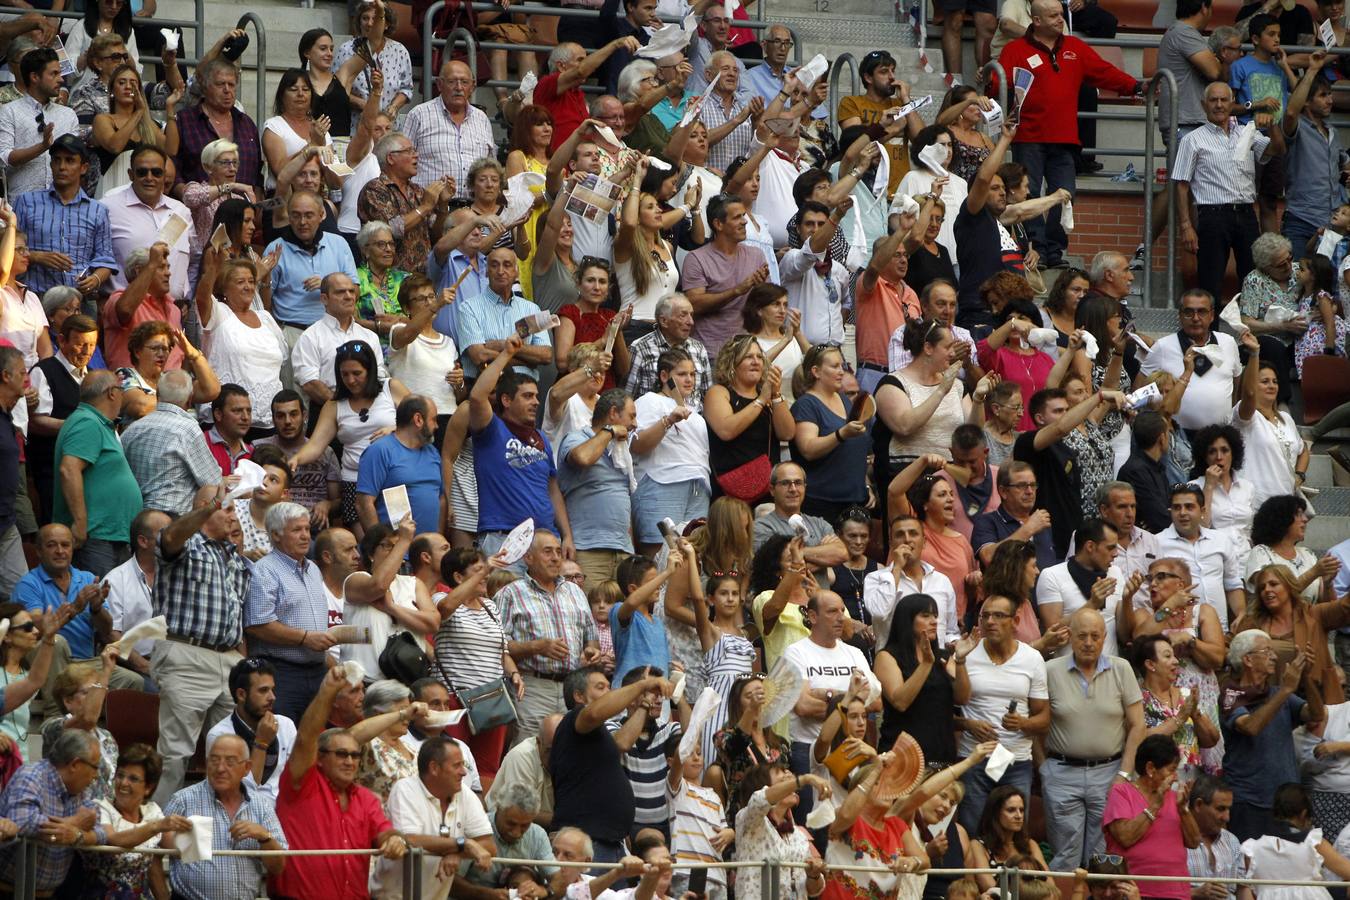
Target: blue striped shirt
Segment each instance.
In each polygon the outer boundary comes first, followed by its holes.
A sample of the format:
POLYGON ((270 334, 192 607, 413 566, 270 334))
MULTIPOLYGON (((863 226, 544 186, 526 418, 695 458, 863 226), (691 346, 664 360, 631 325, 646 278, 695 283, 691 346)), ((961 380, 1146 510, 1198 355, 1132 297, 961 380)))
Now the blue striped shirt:
MULTIPOLYGON (((306 631, 326 631, 328 627, 328 606, 322 576, 317 566, 308 560, 299 562, 275 549, 255 563, 245 608, 245 628, 276 622, 306 631)), ((278 645, 250 636, 250 648, 255 654, 303 665, 316 664, 324 661, 325 653, 301 647, 278 645)))
POLYGON ((311 276, 323 277, 336 272, 344 272, 355 284, 358 280, 355 262, 348 244, 341 236, 319 231, 313 252, 289 240, 278 238, 266 247, 266 252, 270 253, 280 245, 281 251, 280 259, 271 276, 273 295, 273 316, 281 323, 308 327, 325 315, 318 288, 311 291, 305 289, 303 283, 311 276))
POLYGON ((12 200, 19 228, 26 233, 31 251, 64 253, 71 259, 72 267, 66 273, 36 264, 30 265, 25 280, 28 288, 40 297, 51 286, 62 285, 73 286, 95 268, 105 267, 116 272, 118 267, 113 251, 108 207, 80 190, 70 203, 62 201, 53 187, 17 195, 12 200))
POLYGON ((155 615, 165 615, 169 634, 194 639, 221 650, 234 647, 242 641, 241 615, 251 576, 251 565, 231 542, 212 540, 200 533, 191 536, 174 558, 165 557, 161 543, 156 539, 157 576, 152 597, 155 615))
MULTIPOLYGON (((472 346, 484 344, 491 340, 506 340, 514 332, 516 321, 542 311, 538 305, 515 293, 506 301, 489 288, 458 306, 458 345, 466 351, 472 346)), ((525 342, 526 346, 552 347, 548 330, 533 333, 525 342)), ((476 378, 481 372, 465 351, 461 359, 466 378, 476 378)), ((536 368, 525 365, 513 365, 513 370, 537 379, 539 374, 536 368)))
MULTIPOLYGON (((230 835, 230 829, 236 822, 250 822, 263 826, 284 849, 289 848, 270 797, 241 783, 243 801, 232 817, 218 798, 209 782, 203 781, 175 793, 164 808, 164 815, 209 816, 212 820, 212 850, 259 850, 259 842, 253 839, 235 842, 230 835)), ((264 875, 262 859, 258 857, 215 856, 209 861, 186 863, 176 858, 171 861, 169 877, 174 896, 194 900, 250 900, 258 896, 264 875)))

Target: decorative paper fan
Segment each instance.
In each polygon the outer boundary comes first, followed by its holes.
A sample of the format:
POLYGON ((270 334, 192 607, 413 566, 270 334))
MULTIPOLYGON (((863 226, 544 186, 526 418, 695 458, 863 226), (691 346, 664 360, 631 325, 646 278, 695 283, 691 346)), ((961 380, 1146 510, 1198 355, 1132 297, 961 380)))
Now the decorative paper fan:
POLYGON ((693 752, 695 747, 699 745, 706 722, 714 715, 720 702, 720 696, 715 688, 705 687, 693 707, 687 728, 681 738, 679 745, 679 752, 682 759, 687 759, 693 752))
POLYGON ((793 665, 781 657, 770 671, 764 682, 765 699, 761 719, 761 725, 766 728, 771 728, 790 713, 800 695, 804 675, 793 665))
POLYGON ((891 750, 895 757, 884 768, 876 784, 875 794, 878 800, 887 803, 891 803, 911 792, 921 781, 924 768, 924 761, 921 749, 916 740, 903 731, 897 738, 891 750))

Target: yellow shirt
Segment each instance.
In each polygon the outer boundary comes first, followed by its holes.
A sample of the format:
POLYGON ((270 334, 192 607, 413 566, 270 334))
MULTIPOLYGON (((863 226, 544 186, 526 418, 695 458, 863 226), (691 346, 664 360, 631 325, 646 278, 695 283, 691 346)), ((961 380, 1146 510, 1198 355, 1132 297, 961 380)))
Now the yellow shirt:
MULTIPOLYGON (((886 110, 898 108, 903 104, 894 98, 876 102, 865 95, 845 96, 840 100, 837 112, 838 122, 843 122, 852 118, 860 118, 863 125, 882 124, 886 110)), ((890 160, 890 166, 887 196, 893 195, 904 175, 908 173, 910 164, 907 138, 902 135, 893 139, 885 144, 890 160)))

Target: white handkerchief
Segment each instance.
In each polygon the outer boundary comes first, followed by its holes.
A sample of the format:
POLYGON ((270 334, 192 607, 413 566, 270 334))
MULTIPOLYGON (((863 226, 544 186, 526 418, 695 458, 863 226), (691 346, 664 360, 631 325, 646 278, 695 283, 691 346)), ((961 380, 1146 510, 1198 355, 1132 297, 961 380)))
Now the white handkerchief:
POLYGON ((181 854, 181 862, 188 863, 211 860, 213 853, 213 818, 209 816, 193 815, 187 817, 192 825, 191 831, 175 834, 175 845, 181 854))
POLYGON ((1051 328, 1032 328, 1028 333, 1027 342, 1033 346, 1040 347, 1054 346, 1057 342, 1057 333, 1055 329, 1051 328))
POLYGON ((1256 126, 1254 121, 1250 121, 1241 127, 1237 143, 1234 152, 1234 159, 1241 164, 1245 164, 1250 156, 1256 132, 1256 126))
POLYGON ((672 693, 669 699, 672 706, 678 705, 683 696, 686 680, 685 674, 681 672, 674 683, 672 693))
POLYGON ((1085 353, 1090 360, 1095 360, 1100 350, 1096 337, 1090 333, 1085 331, 1081 331, 1083 342, 1083 349, 1085 353))
POLYGON ((1071 201, 1065 201, 1062 207, 1060 221, 1061 227, 1067 232, 1072 232, 1074 228, 1073 206, 1071 201))
POLYGON ((872 185, 872 193, 878 197, 883 197, 889 183, 890 165, 889 154, 884 146, 879 142, 873 142, 879 151, 877 166, 872 185))
POLYGON ((531 105, 533 98, 533 92, 538 83, 538 75, 533 71, 529 71, 521 79, 520 89, 522 96, 522 105, 531 105))
POLYGON ((221 251, 230 244, 230 238, 225 226, 222 222, 212 235, 209 242, 210 246, 217 251, 221 251))
POLYGON ((1015 759, 1014 754, 1001 744, 997 744, 986 763, 985 770, 988 777, 996 782, 1001 778, 1007 769, 1015 759))
POLYGON ((1220 311, 1219 318, 1228 323, 1236 335, 1240 336, 1251 329, 1241 321, 1240 300, 1241 294, 1237 294, 1220 311))
POLYGON ((608 126, 601 125, 594 128, 596 133, 602 140, 614 147, 623 147, 622 143, 608 126))
POLYGON ((635 54, 640 58, 656 60, 684 50, 688 45, 697 27, 694 14, 691 10, 682 23, 667 23, 662 27, 650 32, 649 42, 635 54))
POLYGON ((1284 306, 1276 304, 1272 304, 1267 309, 1263 316, 1264 322, 1278 324, 1288 322, 1295 318, 1297 314, 1292 310, 1284 306))
POLYGON ((527 216, 534 204, 537 195, 534 189, 535 185, 542 187, 545 182, 544 176, 533 172, 521 172, 507 180, 506 188, 507 204, 500 216, 503 222, 509 225, 518 222, 527 216))
POLYGON ((828 69, 829 65, 824 55, 818 53, 809 61, 794 72, 802 87, 809 90, 812 86, 828 69))
POLYGON ((1151 346, 1142 338, 1133 332, 1129 332, 1129 336, 1135 343, 1139 349, 1140 352, 1146 354, 1151 352, 1151 346))
POLYGON ((166 28, 159 29, 164 39, 164 52, 176 52, 178 48, 179 36, 177 30, 166 28))
POLYGON ((227 502, 242 498, 251 498, 254 490, 262 486, 265 473, 262 467, 248 459, 241 459, 235 466, 235 474, 239 475, 240 479, 237 485, 226 497, 227 502))
POLYGON ((1214 365, 1221 365, 1224 360, 1224 356, 1222 348, 1217 344, 1209 344, 1196 348, 1197 352, 1209 358, 1214 365))
POLYGON ((798 513, 789 517, 789 524, 793 529, 796 535, 805 539, 808 535, 808 531, 803 517, 798 513))
POLYGON ((349 660, 341 664, 345 674, 344 675, 350 686, 355 687, 363 681, 365 676, 365 671, 361 663, 355 660, 349 660))
POLYGON ((10 627, 10 620, 6 618, 1 620, 0 621, 0 641, 2 641, 7 634, 10 627))
POLYGON ((120 656, 126 656, 137 643, 148 640, 153 641, 164 640, 167 636, 166 616, 160 615, 137 624, 126 630, 123 635, 116 643, 120 656))
POLYGON ((424 720, 427 726, 438 729, 455 725, 459 723, 467 713, 466 709, 429 711, 424 720))
POLYGON ((399 484, 383 489, 381 493, 386 509, 389 522, 396 527, 405 517, 411 516, 411 508, 406 484, 399 484))
POLYGON ((1319 241, 1316 250, 1317 254, 1332 258, 1337 246, 1344 236, 1336 231, 1329 229, 1325 229, 1319 241))
POLYGON ((648 161, 649 166, 659 171, 671 171, 672 166, 659 157, 649 156, 648 161))
POLYGON ((934 143, 927 146, 919 153, 919 159, 935 176, 939 177, 949 174, 945 168, 946 157, 949 151, 944 145, 934 143))
POLYGON ((817 800, 812 810, 808 815, 805 822, 807 829, 815 831, 831 825, 836 817, 835 805, 828 800, 821 801, 817 800))
POLYGON ((905 213, 917 215, 920 208, 919 204, 913 197, 904 193, 898 192, 893 199, 889 209, 889 213, 905 213))
POLYGON ((957 808, 954 804, 947 815, 940 821, 929 827, 929 833, 935 836, 941 834, 945 834, 950 822, 957 812, 957 808))

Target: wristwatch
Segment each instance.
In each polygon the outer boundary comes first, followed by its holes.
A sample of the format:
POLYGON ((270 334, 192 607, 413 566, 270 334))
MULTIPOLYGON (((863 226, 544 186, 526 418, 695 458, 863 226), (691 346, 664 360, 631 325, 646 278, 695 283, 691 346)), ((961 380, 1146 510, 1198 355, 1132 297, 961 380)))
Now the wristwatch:
POLYGON ((465 851, 467 843, 466 838, 461 836, 456 839, 456 846, 458 854, 463 854, 465 851))
POLYGON ((610 433, 611 437, 615 435, 615 431, 614 426, 610 425, 604 425, 601 430, 610 433))

